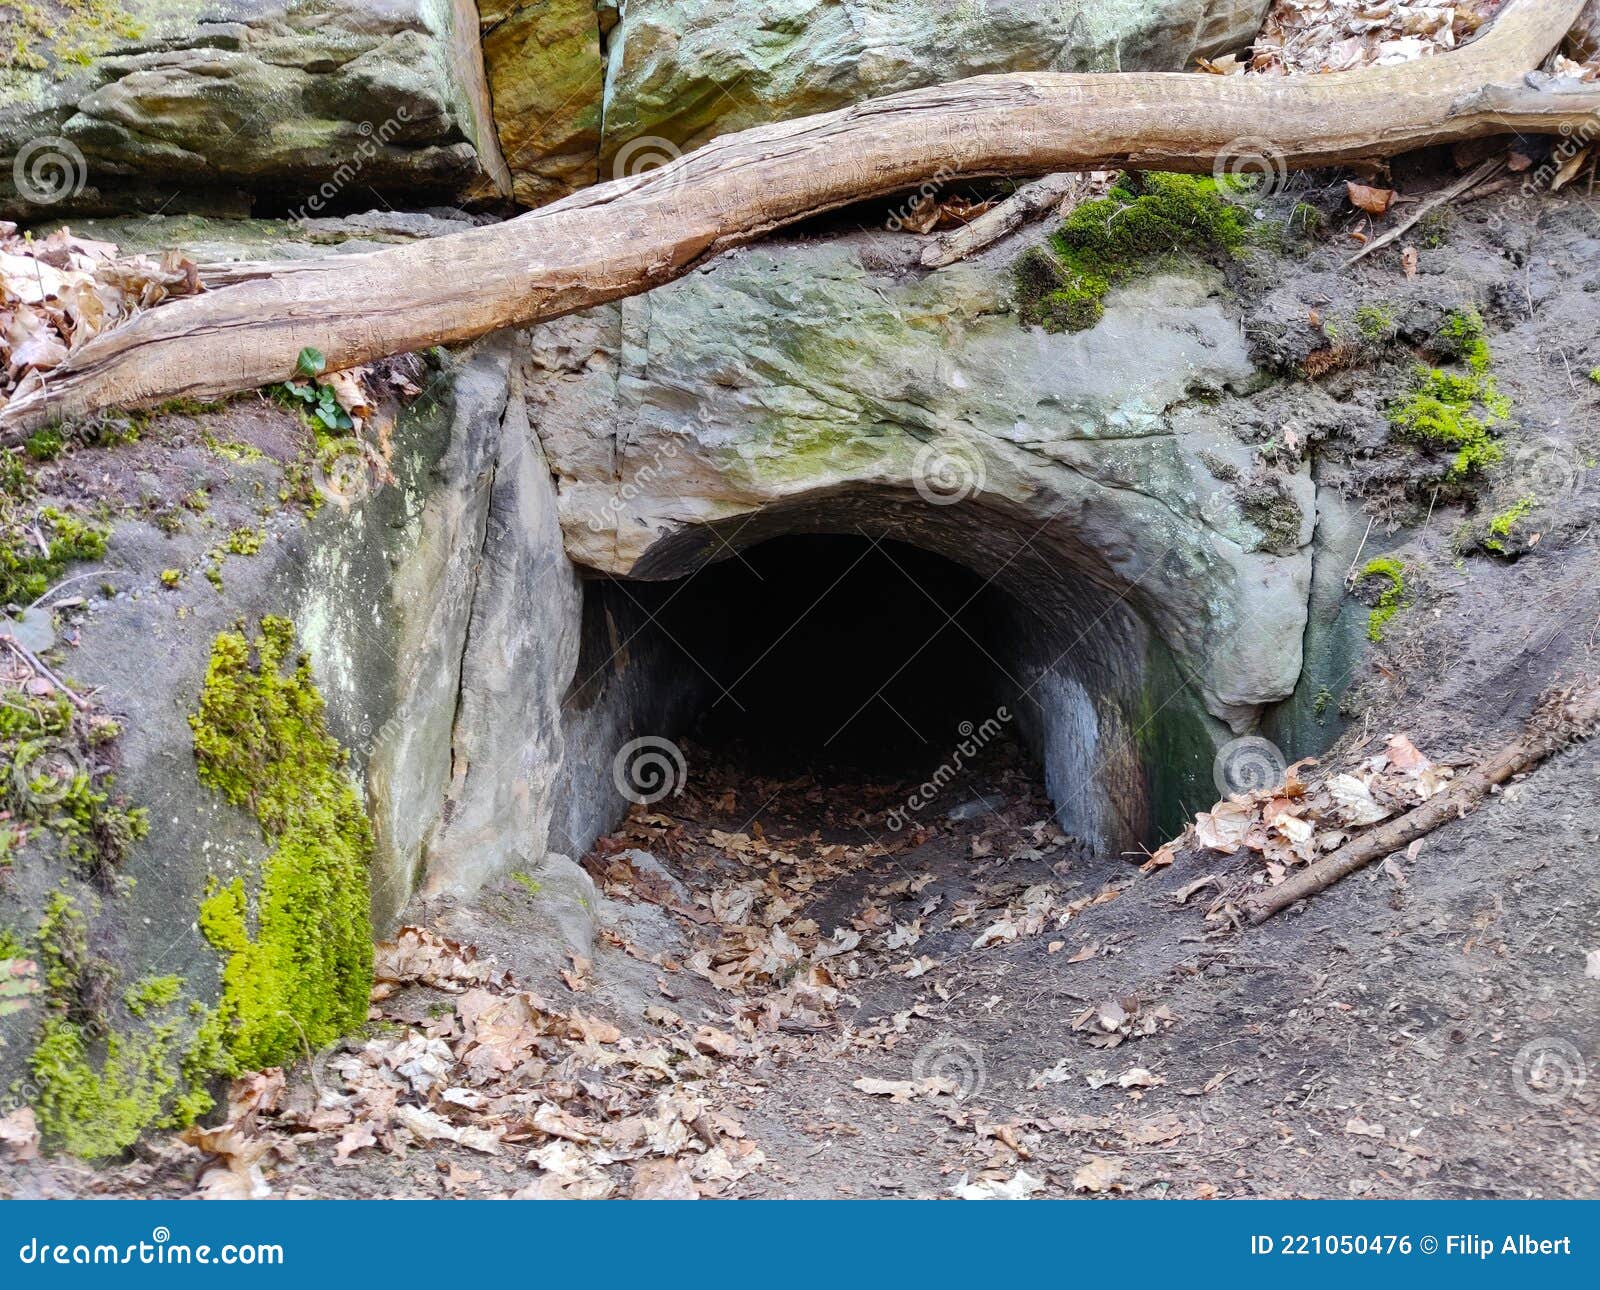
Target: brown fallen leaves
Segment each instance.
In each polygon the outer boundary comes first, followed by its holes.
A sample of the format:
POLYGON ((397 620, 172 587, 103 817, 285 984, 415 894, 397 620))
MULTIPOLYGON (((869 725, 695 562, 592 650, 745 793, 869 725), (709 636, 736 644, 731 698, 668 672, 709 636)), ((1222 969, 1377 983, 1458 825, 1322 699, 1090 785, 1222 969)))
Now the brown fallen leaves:
POLYGON ((203 290, 196 265, 176 251, 165 252, 159 260, 144 255, 118 256, 115 244, 76 237, 65 226, 37 241, 18 234, 16 225, 0 221, 0 405, 42 383, 44 373, 63 364, 72 353, 104 331, 171 297, 195 294, 203 290))
POLYGON ((1255 43, 1248 71, 1273 75, 1346 71, 1368 66, 1398 64, 1450 50, 1471 37, 1498 8, 1500 0, 1460 0, 1446 5, 1422 0, 1276 0, 1255 43))
MULTIPOLYGON (((1289 765, 1281 782, 1271 788, 1233 795, 1200 813, 1181 837, 1163 846, 1143 867, 1146 871, 1167 865, 1178 852, 1195 847, 1220 855, 1250 854, 1259 859, 1265 871, 1260 880, 1274 886, 1284 881, 1291 871, 1339 848, 1360 831, 1417 806, 1449 788, 1455 771, 1428 758, 1403 733, 1388 736, 1381 751, 1362 760, 1353 770, 1307 777, 1305 772, 1318 764, 1311 758, 1289 765)), ((1208 887, 1223 888, 1223 880, 1213 873, 1192 882, 1174 896, 1180 906, 1208 887)), ((1207 912, 1207 918, 1223 917, 1228 901, 1220 896, 1207 912)))
POLYGON ((402 1157, 413 1148, 459 1148, 498 1165, 475 1170, 450 1163, 447 1187, 477 1194, 553 1198, 599 1198, 625 1194, 685 1198, 718 1195, 764 1161, 736 1121, 709 1106, 696 1090, 717 1068, 708 1052, 720 1055, 728 1046, 705 1038, 635 1038, 575 1007, 563 1011, 519 987, 510 975, 469 948, 417 927, 405 927, 375 955, 374 1019, 388 1024, 377 1036, 316 1062, 311 1082, 286 1091, 282 1071, 261 1072, 235 1083, 226 1124, 187 1131, 184 1140, 210 1157, 199 1190, 205 1196, 271 1195, 271 1167, 312 1143, 331 1143, 334 1163, 352 1167, 371 1149, 402 1157), (516 1174, 516 1160, 537 1170, 534 1180, 511 1192, 502 1180, 516 1174), (419 988, 442 992, 451 1003, 422 1008, 408 992, 419 988))

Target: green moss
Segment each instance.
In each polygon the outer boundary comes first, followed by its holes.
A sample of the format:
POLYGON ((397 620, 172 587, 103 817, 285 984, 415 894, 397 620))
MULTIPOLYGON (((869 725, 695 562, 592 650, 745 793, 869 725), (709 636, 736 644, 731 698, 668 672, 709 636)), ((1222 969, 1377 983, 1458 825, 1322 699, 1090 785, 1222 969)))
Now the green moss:
POLYGON ((120 735, 120 727, 102 716, 79 713, 64 696, 41 697, 0 688, 0 758, 10 770, 0 780, 0 800, 13 823, 22 825, 26 834, 41 834, 55 840, 60 851, 83 875, 107 883, 122 864, 132 844, 148 834, 148 812, 112 795, 113 778, 96 752, 120 735))
POLYGON ((1497 555, 1509 555, 1508 543, 1518 526, 1530 515, 1537 505, 1537 499, 1530 495, 1524 495, 1508 508, 1491 517, 1487 526, 1487 533, 1481 544, 1483 548, 1497 555))
POLYGON ((1591 370, 1588 374, 1590 380, 1600 386, 1600 367, 1591 370))
POLYGON ((123 1033, 113 1029, 94 1000, 102 991, 110 969, 90 957, 85 916, 65 893, 55 892, 48 901, 35 939, 44 985, 43 1017, 29 1061, 32 1088, 28 1099, 49 1145, 91 1159, 118 1154, 132 1144, 147 1127, 188 1122, 211 1103, 203 1086, 221 1067, 184 1069, 177 1055, 182 1019, 179 1003, 183 983, 176 977, 147 978, 128 989, 123 1002, 137 1024, 123 1033))
POLYGON ((1389 408, 1389 422, 1401 437, 1426 446, 1448 449, 1453 454, 1444 481, 1453 484, 1478 476, 1503 458, 1504 451, 1492 431, 1509 417, 1511 408, 1490 371, 1492 359, 1481 316, 1472 310, 1453 313, 1435 338, 1435 348, 1449 360, 1466 363, 1465 373, 1418 365, 1410 392, 1389 408))
POLYGON ((1178 252, 1206 255, 1235 254, 1251 240, 1254 232, 1247 212, 1229 200, 1217 179, 1175 174, 1145 173, 1122 175, 1106 197, 1079 204, 1052 237, 1049 249, 1037 246, 1019 256, 1012 266, 1021 322, 1055 331, 1077 331, 1094 325, 1103 313, 1103 299, 1113 285, 1147 271, 1161 257, 1178 252))
POLYGON ((255 642, 228 631, 217 636, 198 711, 190 717, 200 780, 235 805, 250 809, 274 849, 263 862, 260 889, 252 902, 241 879, 213 884, 200 909, 200 926, 210 942, 228 956, 222 975, 228 1051, 243 1069, 285 1062, 309 1047, 319 1047, 364 1022, 371 980, 370 869, 372 838, 369 822, 346 771, 346 755, 326 729, 323 704, 304 654, 296 656, 293 626, 286 619, 267 617, 255 642))
POLYGON ((1386 305, 1362 305, 1357 310, 1355 316, 1356 325, 1364 339, 1375 344, 1386 342, 1394 336, 1397 328, 1396 319, 1392 308, 1386 305))
POLYGON ((542 884, 528 873, 517 871, 512 871, 509 876, 511 880, 521 886, 531 895, 538 895, 542 890, 542 884))
POLYGON ((244 556, 254 555, 259 552, 265 540, 265 532, 260 528, 240 528, 231 532, 222 544, 220 549, 229 554, 244 556))
POLYGON ((207 448, 223 459, 239 463, 251 463, 264 459, 265 455, 261 450, 253 445, 229 439, 220 439, 208 432, 202 435, 202 441, 207 448))
POLYGON ((1375 643, 1381 642, 1388 624, 1406 605, 1404 567, 1400 560, 1390 557, 1380 557, 1369 562, 1361 571, 1361 578, 1374 577, 1384 579, 1387 583, 1370 612, 1368 622, 1368 639, 1375 643))
POLYGON ((4 454, 16 469, 0 472, 0 602, 29 603, 43 596, 73 560, 99 559, 105 554, 108 532, 104 527, 68 514, 51 506, 36 510, 28 504, 33 489, 24 472, 18 478, 15 456, 4 454))
POLYGON ((181 583, 182 575, 180 569, 163 569, 159 576, 163 586, 170 589, 175 588, 181 583))

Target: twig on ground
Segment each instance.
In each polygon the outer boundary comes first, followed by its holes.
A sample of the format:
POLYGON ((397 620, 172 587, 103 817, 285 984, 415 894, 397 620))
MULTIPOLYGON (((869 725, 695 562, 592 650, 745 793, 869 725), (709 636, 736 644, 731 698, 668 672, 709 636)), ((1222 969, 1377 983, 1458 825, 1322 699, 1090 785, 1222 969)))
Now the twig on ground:
POLYGON ((1345 262, 1344 267, 1348 268, 1380 249, 1395 242, 1435 209, 1461 197, 1482 183, 1487 182, 1507 166, 1503 157, 1495 157, 1485 162, 1448 188, 1420 203, 1415 211, 1394 228, 1369 243, 1345 262))
POLYGON ((1364 834, 1260 896, 1245 902, 1244 911, 1252 924, 1258 924, 1287 907, 1321 891, 1368 864, 1402 849, 1450 820, 1462 818, 1477 808, 1494 787, 1530 770, 1569 745, 1591 735, 1600 723, 1600 685, 1589 685, 1546 693, 1524 733, 1446 791, 1397 819, 1364 834))

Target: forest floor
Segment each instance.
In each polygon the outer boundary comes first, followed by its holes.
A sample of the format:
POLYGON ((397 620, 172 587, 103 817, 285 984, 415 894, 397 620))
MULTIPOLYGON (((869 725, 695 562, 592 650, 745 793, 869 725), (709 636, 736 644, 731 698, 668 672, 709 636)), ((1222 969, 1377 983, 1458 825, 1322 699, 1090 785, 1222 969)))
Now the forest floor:
POLYGON ((1600 779, 1600 748, 1584 744, 1507 790, 1477 815, 1439 830, 1417 856, 1355 876, 1297 911, 1250 930, 1205 915, 1206 895, 1183 896, 1207 872, 1231 878, 1248 859, 1184 854, 1172 866, 1143 873, 1135 858, 1095 858, 1057 832, 1030 768, 1008 749, 944 792, 919 829, 890 833, 882 822, 913 785, 746 777, 725 763, 709 767, 684 794, 639 810, 585 861, 602 885, 597 953, 518 963, 529 879, 514 879, 430 920, 449 934, 472 930, 477 948, 413 928, 381 950, 370 1032, 317 1055, 310 1065, 238 1081, 227 1126, 149 1142, 132 1162, 107 1170, 39 1160, 11 1174, 11 1195, 976 1197, 999 1196, 1592 1196, 1600 1194, 1600 1086, 1585 1076, 1600 1034, 1600 984, 1584 975, 1585 953, 1596 940, 1591 802, 1600 779))

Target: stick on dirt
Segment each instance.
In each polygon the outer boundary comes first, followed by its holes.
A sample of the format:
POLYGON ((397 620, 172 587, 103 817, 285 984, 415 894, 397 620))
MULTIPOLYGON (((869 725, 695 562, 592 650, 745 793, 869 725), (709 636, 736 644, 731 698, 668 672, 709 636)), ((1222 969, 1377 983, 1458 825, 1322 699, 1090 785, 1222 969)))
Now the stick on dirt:
POLYGON ((1252 924, 1260 924, 1272 915, 1328 887, 1366 865, 1402 849, 1452 819, 1462 818, 1477 808, 1494 787, 1532 769, 1572 743, 1591 734, 1600 720, 1600 686, 1588 686, 1547 695, 1521 737, 1499 750, 1482 765, 1461 778, 1455 786, 1408 813, 1361 836, 1257 898, 1246 902, 1244 911, 1252 924))

